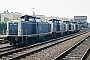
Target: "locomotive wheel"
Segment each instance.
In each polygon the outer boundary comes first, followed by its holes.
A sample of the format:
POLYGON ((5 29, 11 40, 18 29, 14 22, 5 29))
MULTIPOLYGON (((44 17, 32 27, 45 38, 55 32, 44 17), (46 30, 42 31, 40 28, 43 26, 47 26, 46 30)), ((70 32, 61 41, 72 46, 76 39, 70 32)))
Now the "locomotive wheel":
POLYGON ((13 45, 12 41, 11 43, 10 41, 10 45, 13 45))
POLYGON ((44 40, 48 40, 48 37, 46 36, 45 35, 44 40))
POLYGON ((30 43, 35 43, 35 38, 32 38, 29 40, 33 41, 30 43))
POLYGON ((15 46, 13 45, 17 45, 11 41, 10 40, 10 45, 15 46))

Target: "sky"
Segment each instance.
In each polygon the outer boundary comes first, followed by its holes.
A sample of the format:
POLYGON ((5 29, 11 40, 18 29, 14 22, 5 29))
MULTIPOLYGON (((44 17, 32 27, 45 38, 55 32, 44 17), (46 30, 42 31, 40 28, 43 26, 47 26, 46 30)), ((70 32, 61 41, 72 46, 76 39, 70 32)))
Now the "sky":
POLYGON ((23 14, 21 15, 29 14, 27 15, 32 15, 33 8, 32 10, 33 7, 34 9, 35 14, 48 16, 52 16, 50 15, 57 17, 61 17, 59 18, 63 17, 70 18, 75 18, 73 17, 78 15, 79 16, 87 16, 87 20, 90 24, 90 0, 0 0, 0 13, 1 13, 7 10, 10 12, 18 12, 23 14))

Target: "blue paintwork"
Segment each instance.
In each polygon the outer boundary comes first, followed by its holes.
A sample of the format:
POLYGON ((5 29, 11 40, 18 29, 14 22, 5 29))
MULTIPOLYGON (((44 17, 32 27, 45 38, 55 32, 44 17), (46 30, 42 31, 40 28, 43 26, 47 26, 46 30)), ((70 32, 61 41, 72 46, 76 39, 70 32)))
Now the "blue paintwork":
POLYGON ((50 25, 46 22, 41 22, 39 23, 38 24, 38 33, 37 31, 38 34, 43 33, 48 33, 49 31, 48 30, 49 26, 47 25, 50 25))
POLYGON ((9 34, 13 34, 18 35, 18 23, 15 22, 13 23, 10 22, 9 25, 9 34))

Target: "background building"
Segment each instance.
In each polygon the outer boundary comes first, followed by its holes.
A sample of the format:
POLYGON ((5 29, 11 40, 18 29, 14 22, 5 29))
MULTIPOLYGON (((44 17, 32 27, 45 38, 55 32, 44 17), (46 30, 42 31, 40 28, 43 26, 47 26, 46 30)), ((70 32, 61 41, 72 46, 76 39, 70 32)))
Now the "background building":
POLYGON ((49 17, 45 17, 45 22, 47 22, 51 19, 59 19, 59 17, 53 17, 55 16, 51 17, 53 16, 49 17))
POLYGON ((83 29, 84 28, 88 27, 87 16, 74 16, 74 20, 82 25, 83 29))
POLYGON ((45 21, 47 22, 51 19, 57 19, 63 21, 70 21, 70 19, 64 17, 60 18, 58 17, 54 17, 50 16, 52 17, 45 17, 45 21))
POLYGON ((74 19, 76 22, 83 23, 87 22, 87 16, 74 16, 74 19))
POLYGON ((70 19, 63 17, 61 18, 59 18, 59 20, 64 21, 70 21, 70 19))
POLYGON ((6 18, 10 20, 20 20, 20 18, 22 15, 22 14, 17 12, 13 12, 9 13, 7 9, 7 13, 5 10, 3 14, 2 12, 0 15, 0 21, 6 20, 4 19, 6 18))
POLYGON ((45 22, 45 16, 43 15, 34 15, 39 18, 41 18, 39 19, 43 22, 45 22))

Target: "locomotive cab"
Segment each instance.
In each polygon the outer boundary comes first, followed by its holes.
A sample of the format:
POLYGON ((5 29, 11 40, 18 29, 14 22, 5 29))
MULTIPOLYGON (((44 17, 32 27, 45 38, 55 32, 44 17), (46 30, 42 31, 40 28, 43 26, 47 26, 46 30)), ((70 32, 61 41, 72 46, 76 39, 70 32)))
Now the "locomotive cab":
POLYGON ((68 21, 63 21, 63 22, 66 26, 66 34, 70 34, 73 33, 74 29, 74 24, 72 22, 68 21))
POLYGON ((13 20, 12 22, 12 20, 8 22, 7 23, 7 40, 11 43, 9 44, 14 44, 14 45, 18 44, 22 44, 27 41, 24 40, 27 35, 36 34, 36 22, 37 20, 35 19, 38 19, 38 22, 40 18, 37 18, 32 16, 24 15, 26 16, 22 16, 21 19, 22 20, 17 21, 19 20, 13 20))
POLYGON ((64 25, 65 23, 65 29, 66 27, 64 35, 69 34, 69 29, 72 29, 70 28, 72 27, 69 28, 70 24, 69 26, 70 22, 68 21, 63 21, 64 25))
POLYGON ((74 25, 74 32, 78 32, 79 30, 79 24, 76 22, 72 22, 74 25))
POLYGON ((56 19, 50 19, 49 22, 51 25, 51 31, 54 37, 60 37, 61 31, 60 32, 61 28, 60 30, 61 26, 61 21, 56 19))

